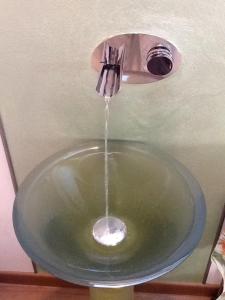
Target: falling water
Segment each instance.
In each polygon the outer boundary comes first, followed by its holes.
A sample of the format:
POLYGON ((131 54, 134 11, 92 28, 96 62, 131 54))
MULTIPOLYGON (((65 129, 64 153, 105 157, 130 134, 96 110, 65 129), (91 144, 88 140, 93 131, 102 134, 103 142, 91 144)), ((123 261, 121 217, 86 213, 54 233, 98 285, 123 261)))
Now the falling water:
POLYGON ((104 176, 105 194, 105 216, 108 220, 109 212, 109 175, 108 168, 109 170, 108 163, 108 132, 109 114, 109 109, 110 97, 105 97, 105 122, 104 141, 104 147, 105 145, 104 154, 104 176))
POLYGON ((109 111, 110 97, 105 97, 105 122, 104 145, 104 180, 105 202, 105 216, 97 220, 97 221, 94 225, 92 233, 95 240, 99 243, 106 246, 115 246, 119 243, 124 240, 127 232, 126 226, 124 222, 118 218, 113 216, 109 216, 109 178, 108 147, 108 135, 109 111))

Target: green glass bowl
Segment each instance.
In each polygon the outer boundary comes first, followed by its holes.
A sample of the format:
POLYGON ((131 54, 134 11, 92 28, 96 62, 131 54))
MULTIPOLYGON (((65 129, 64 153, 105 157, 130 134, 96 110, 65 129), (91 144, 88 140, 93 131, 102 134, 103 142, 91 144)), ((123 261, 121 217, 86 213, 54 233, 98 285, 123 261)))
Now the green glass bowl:
POLYGON ((46 160, 33 170, 20 187, 14 204, 13 215, 14 228, 18 239, 25 251, 35 262, 54 275, 65 280, 87 286, 102 287, 122 287, 140 283, 157 278, 171 270, 181 263, 193 251, 200 239, 204 226, 206 210, 203 194, 199 185, 186 168, 174 159, 151 146, 137 142, 109 140, 109 215, 117 217, 125 222, 127 229, 127 236, 119 245, 111 247, 103 246, 95 241, 92 235, 93 226, 98 219, 104 216, 105 210, 104 185, 104 140, 93 140, 57 154, 46 160))

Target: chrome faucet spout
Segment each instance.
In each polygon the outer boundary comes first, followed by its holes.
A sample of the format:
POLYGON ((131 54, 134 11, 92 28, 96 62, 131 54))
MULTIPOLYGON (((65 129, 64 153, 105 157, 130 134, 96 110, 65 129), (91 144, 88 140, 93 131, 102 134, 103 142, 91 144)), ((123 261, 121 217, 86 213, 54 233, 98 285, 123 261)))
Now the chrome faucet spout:
POLYGON ((124 53, 124 45, 123 45, 118 48, 113 47, 108 45, 109 44, 105 44, 103 52, 103 66, 101 70, 97 86, 96 85, 96 90, 100 96, 107 97, 111 97, 118 93, 120 86, 122 78, 123 69, 124 53))

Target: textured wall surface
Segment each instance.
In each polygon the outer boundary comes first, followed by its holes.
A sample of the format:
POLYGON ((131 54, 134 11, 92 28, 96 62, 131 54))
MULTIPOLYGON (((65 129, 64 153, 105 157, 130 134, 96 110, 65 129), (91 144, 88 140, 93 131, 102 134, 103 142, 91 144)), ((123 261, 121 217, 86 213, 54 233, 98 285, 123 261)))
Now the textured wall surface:
POLYGON ((171 0, 114 1, 108 0, 83 1, 59 0, 1 0, 0 5, 0 96, 1 112, 17 178, 20 183, 29 171, 40 161, 58 150, 75 143, 77 139, 103 137, 103 101, 95 93, 97 74, 90 67, 90 58, 94 47, 106 37, 129 32, 138 32, 158 35, 173 42, 182 54, 183 60, 182 67, 174 76, 160 82, 144 86, 124 85, 122 90, 111 105, 110 138, 137 139, 154 143, 169 152, 187 166, 199 181, 206 195, 208 212, 206 230, 202 241, 196 251, 182 266, 166 277, 172 280, 201 280, 205 268, 225 197, 225 57, 225 45, 224 41, 225 31, 225 0, 185 0, 181 1, 171 0))
POLYGON ((0 139, 0 201, 1 206, 0 213, 0 237, 0 271, 6 271, 33 272, 34 270, 31 261, 24 252, 21 247, 18 241, 14 232, 12 220, 12 215, 13 205, 15 194, 9 168, 6 157, 2 140, 1 136, 0 139))

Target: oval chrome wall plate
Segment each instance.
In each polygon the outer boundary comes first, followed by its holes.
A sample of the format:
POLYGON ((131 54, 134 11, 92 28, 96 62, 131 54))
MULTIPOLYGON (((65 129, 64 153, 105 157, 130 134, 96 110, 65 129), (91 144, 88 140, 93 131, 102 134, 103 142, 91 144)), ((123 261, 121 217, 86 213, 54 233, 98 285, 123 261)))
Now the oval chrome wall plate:
POLYGON ((133 34, 125 34, 114 36, 105 40, 96 47, 92 53, 91 62, 93 68, 99 72, 102 67, 104 47, 107 44, 113 47, 118 48, 124 44, 125 49, 125 53, 123 69, 122 81, 126 83, 137 84, 144 84, 154 82, 166 78, 176 72, 181 63, 181 55, 177 49, 173 44, 166 40, 157 36, 145 34, 133 34))

